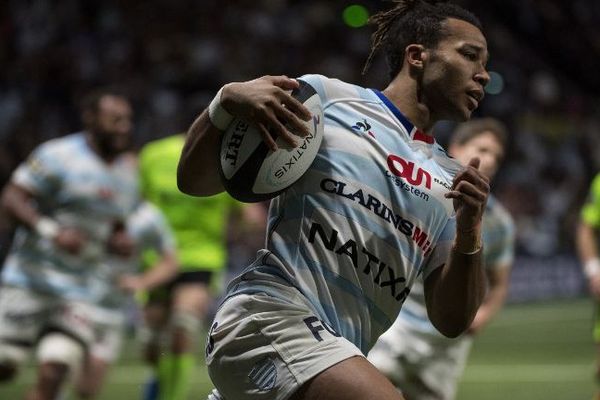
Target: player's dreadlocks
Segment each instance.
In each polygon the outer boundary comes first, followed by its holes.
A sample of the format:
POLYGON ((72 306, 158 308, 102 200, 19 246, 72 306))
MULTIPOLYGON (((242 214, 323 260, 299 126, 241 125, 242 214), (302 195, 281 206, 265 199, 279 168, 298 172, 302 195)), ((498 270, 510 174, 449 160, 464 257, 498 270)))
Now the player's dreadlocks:
POLYGON ((454 18, 466 21, 482 30, 479 20, 473 14, 457 5, 444 2, 419 0, 387 0, 396 4, 393 8, 373 15, 369 20, 369 24, 376 26, 376 30, 372 36, 372 48, 364 67, 363 74, 367 72, 377 51, 383 50, 389 67, 390 81, 401 69, 403 64, 405 49, 409 44, 420 44, 430 48, 436 46, 445 33, 443 23, 446 18, 454 18))

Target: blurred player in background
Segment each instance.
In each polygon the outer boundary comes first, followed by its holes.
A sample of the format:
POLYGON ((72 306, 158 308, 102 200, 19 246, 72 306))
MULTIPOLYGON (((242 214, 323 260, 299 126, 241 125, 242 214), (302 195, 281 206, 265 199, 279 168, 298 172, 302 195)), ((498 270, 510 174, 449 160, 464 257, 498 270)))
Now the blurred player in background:
POLYGON ((92 316, 94 335, 87 361, 77 383, 77 393, 81 399, 92 399, 97 397, 103 385, 109 366, 115 362, 120 354, 126 326, 127 308, 132 299, 131 294, 143 290, 151 289, 167 282, 176 276, 178 269, 173 235, 170 228, 161 212, 148 202, 142 202, 126 221, 124 229, 115 240, 131 241, 132 254, 128 256, 112 255, 103 260, 102 268, 95 271, 92 287, 97 301, 92 316), (141 275, 140 271, 142 252, 151 251, 157 255, 157 261, 141 275))
POLYGON ((600 174, 597 174, 591 184, 587 200, 582 208, 576 236, 576 242, 579 258, 583 267, 584 273, 587 279, 590 293, 596 304, 595 321, 593 332, 593 338, 596 344, 596 378, 598 386, 594 399, 600 400, 600 288, 600 253, 598 248, 600 241, 598 234, 600 227, 600 174))
MULTIPOLYGON (((488 179, 478 170, 479 160, 473 157, 465 167, 448 157, 432 136, 433 125, 440 120, 467 121, 482 99, 487 81, 487 43, 476 16, 449 2, 395 1, 391 9, 371 17, 376 26, 371 56, 380 49, 385 53, 390 69, 390 84, 381 92, 315 74, 300 77, 317 91, 324 108, 324 137, 319 152, 305 175, 281 195, 271 201, 267 246, 250 266, 232 282, 210 328, 205 354, 209 373, 219 393, 210 395, 227 399, 326 400, 403 399, 394 386, 364 357, 379 336, 392 325, 417 275, 424 275, 428 312, 437 329, 453 338, 468 329, 486 292, 481 252, 481 220, 489 191, 488 179), (357 122, 367 121, 368 129, 357 129, 357 122)), ((179 165, 178 183, 186 193, 204 196, 224 191, 218 172, 218 148, 221 134, 236 116, 258 126, 268 147, 274 148, 273 133, 295 145, 299 135, 308 133, 301 120, 311 120, 310 112, 286 91, 298 87, 298 81, 282 76, 268 76, 251 81, 226 84, 190 128, 179 165)))
POLYGON ((243 205, 225 194, 204 198, 193 197, 179 192, 176 179, 177 164, 185 141, 184 134, 170 136, 148 143, 140 152, 141 189, 144 197, 159 208, 164 213, 174 232, 180 267, 179 276, 166 288, 167 294, 158 292, 151 293, 146 308, 146 322, 150 332, 146 336, 148 361, 157 362, 157 391, 151 383, 146 389, 146 400, 157 398, 161 400, 185 400, 189 391, 194 363, 194 350, 201 324, 209 309, 212 297, 210 285, 222 278, 227 261, 227 236, 228 222, 233 215, 239 216, 235 229, 248 229, 248 235, 262 235, 264 231, 265 210, 261 205, 243 205), (158 352, 165 325, 168 330, 168 351, 158 352))
POLYGON ((132 126, 132 111, 129 101, 121 94, 108 90, 98 90, 84 99, 82 115, 85 131, 48 141, 35 149, 26 162, 18 167, 2 195, 2 206, 20 225, 4 265, 0 295, 0 379, 4 381, 12 378, 32 347, 37 345, 37 381, 25 397, 30 400, 55 400, 69 373, 78 369, 92 339, 91 277, 110 253, 129 255, 131 247, 117 237, 121 226, 138 201, 138 183, 135 156, 125 153, 129 146, 132 126))
MULTIPOLYGON (((473 339, 503 306, 508 290, 509 276, 514 257, 514 223, 508 212, 494 197, 490 196, 484 213, 482 230, 483 240, 483 261, 489 285, 487 294, 467 332, 456 339, 447 338, 438 332, 428 319, 422 278, 417 279, 394 325, 382 335, 369 354, 367 358, 397 386, 408 399, 431 400, 454 400, 458 380, 464 369, 473 339)), ((507 136, 505 126, 496 120, 485 117, 460 124, 450 139, 449 154, 465 166, 472 157, 479 157, 481 172, 492 179, 497 171, 505 152, 507 136)))

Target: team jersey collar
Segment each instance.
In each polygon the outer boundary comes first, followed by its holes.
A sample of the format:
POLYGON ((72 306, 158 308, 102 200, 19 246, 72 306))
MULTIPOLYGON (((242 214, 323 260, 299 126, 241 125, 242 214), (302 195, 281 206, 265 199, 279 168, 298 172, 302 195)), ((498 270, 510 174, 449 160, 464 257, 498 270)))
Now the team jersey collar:
POLYGON ((435 140, 433 136, 425 134, 424 132, 414 126, 402 113, 383 93, 376 89, 371 89, 380 99, 399 121, 409 134, 412 140, 424 142, 428 144, 433 144, 435 140))

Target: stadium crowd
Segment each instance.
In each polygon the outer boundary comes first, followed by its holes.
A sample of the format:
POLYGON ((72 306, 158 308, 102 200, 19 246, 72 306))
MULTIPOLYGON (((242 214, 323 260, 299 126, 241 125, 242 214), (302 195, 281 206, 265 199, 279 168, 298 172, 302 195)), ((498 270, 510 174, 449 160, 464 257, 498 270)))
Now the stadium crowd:
MULTIPOLYGON (((15 167, 41 142, 74 130, 79 125, 77 104, 82 94, 94 86, 111 83, 130 92, 136 111, 135 144, 139 147, 150 140, 184 130, 198 110, 204 107, 222 83, 267 74, 316 72, 373 87, 380 87, 386 70, 382 60, 377 60, 368 75, 358 76, 368 51, 370 29, 365 26, 354 29, 343 23, 342 12, 351 1, 303 1, 277 0, 217 2, 209 1, 91 1, 87 2, 38 0, 29 2, 7 1, 0 8, 0 66, 0 185, 4 186, 15 167)), ((501 118, 512 132, 506 161, 493 189, 517 220, 518 251, 519 255, 548 258, 562 254, 572 255, 574 222, 592 176, 600 167, 600 153, 594 150, 600 143, 600 121, 597 116, 600 79, 597 74, 600 49, 600 5, 592 0, 581 0, 565 3, 558 0, 508 0, 487 2, 459 1, 480 16, 488 34, 491 57, 489 69, 496 72, 496 94, 490 94, 477 114, 501 118)), ((382 7, 376 0, 358 2, 372 13, 382 7)), ((0 243, 5 250, 9 234, 4 233, 0 243)), ((451 126, 439 126, 442 139, 451 126)), ((11 231, 3 217, 0 230, 11 231)))

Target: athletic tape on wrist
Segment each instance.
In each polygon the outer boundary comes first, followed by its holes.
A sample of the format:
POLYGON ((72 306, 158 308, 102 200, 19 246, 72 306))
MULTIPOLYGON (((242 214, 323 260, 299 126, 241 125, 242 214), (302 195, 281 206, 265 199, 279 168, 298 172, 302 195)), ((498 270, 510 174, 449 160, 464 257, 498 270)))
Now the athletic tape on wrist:
POLYGON ((598 258, 593 258, 585 263, 584 268, 584 272, 587 278, 591 278, 599 274, 600 274, 600 259, 598 258))
POLYGON ((46 217, 39 218, 34 227, 35 231, 42 237, 48 239, 52 239, 58 234, 59 230, 59 224, 55 221, 50 218, 46 217))
POLYGON ((221 97, 223 88, 221 88, 211 102, 208 111, 210 120, 213 125, 221 131, 225 131, 234 118, 231 114, 222 107, 221 102, 221 97))

